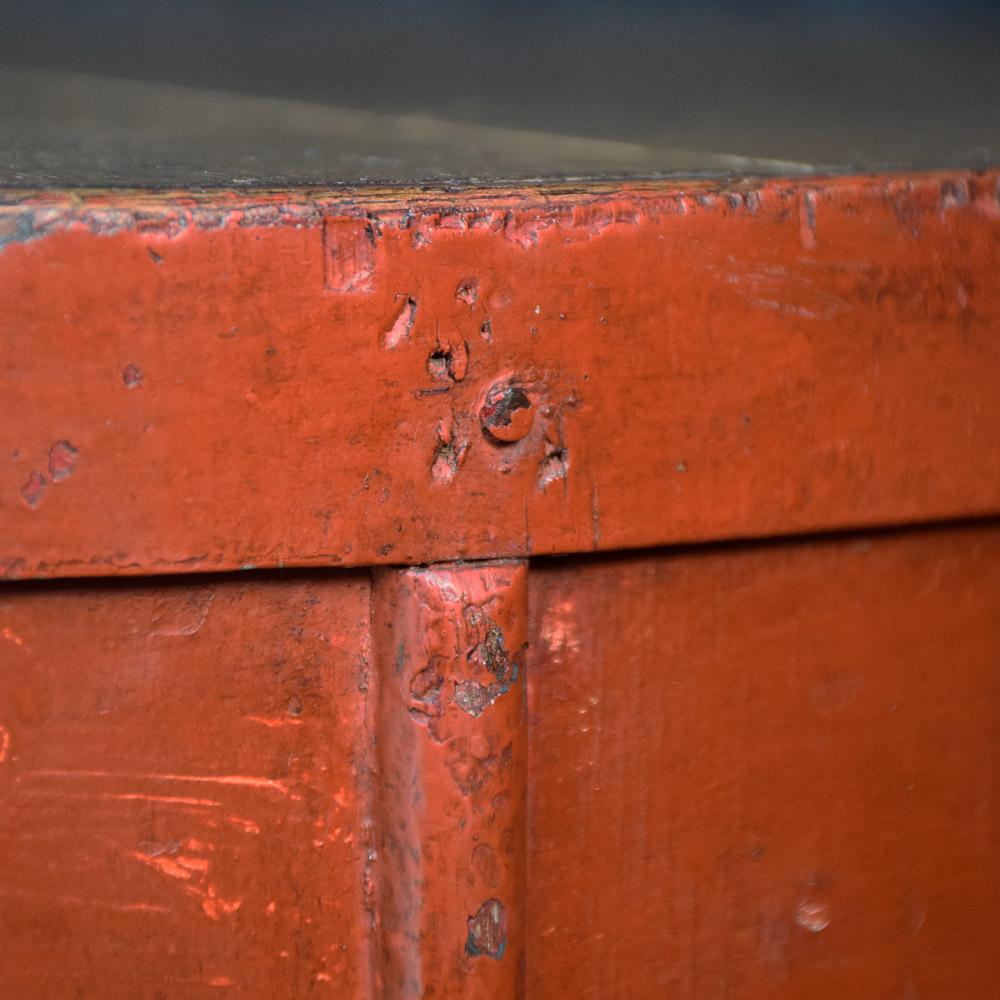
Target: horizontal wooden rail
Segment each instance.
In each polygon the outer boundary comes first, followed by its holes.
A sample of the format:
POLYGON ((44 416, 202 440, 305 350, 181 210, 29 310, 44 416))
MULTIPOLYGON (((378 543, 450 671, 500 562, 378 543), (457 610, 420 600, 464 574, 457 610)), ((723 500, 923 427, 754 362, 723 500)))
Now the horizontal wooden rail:
POLYGON ((991 514, 1000 511, 1000 201, 997 174, 946 174, 722 184, 703 182, 506 191, 211 194, 19 194, 0 208, 0 571, 9 578, 218 570, 244 567, 386 564, 593 550, 991 514))

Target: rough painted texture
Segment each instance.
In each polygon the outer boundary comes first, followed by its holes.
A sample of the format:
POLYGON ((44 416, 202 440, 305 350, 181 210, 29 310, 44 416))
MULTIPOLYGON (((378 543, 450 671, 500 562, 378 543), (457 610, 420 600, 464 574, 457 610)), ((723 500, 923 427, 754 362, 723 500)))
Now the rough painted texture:
POLYGON ((981 525, 816 541, 721 547, 531 565, 531 735, 528 996, 533 997, 797 1000, 801 998, 892 997, 907 1000, 979 1000, 1000 997, 1000 869, 995 860, 1000 827, 1000 671, 1000 527, 981 525))
POLYGON ((255 566, 395 563, 577 551, 991 513, 1000 510, 1000 283, 1000 196, 995 173, 717 185, 701 183, 445 194, 367 190, 356 194, 17 195, 0 214, 0 571, 11 577, 163 572, 255 566), (516 385, 533 403, 485 434, 481 407, 497 382, 516 385))
POLYGON ((376 715, 378 739, 375 829, 379 853, 372 869, 376 888, 379 950, 376 967, 376 994, 391 999, 425 997, 477 1000, 504 1000, 524 996, 527 735, 524 673, 527 633, 527 572, 524 563, 499 562, 379 573, 375 577, 372 626, 379 684, 376 715))
POLYGON ((330 578, 212 578, 147 582, 4 586, 0 597, 0 997, 153 1000, 233 996, 273 1000, 294 996, 369 997, 369 926, 363 891, 367 851, 369 770, 364 708, 370 588, 366 577, 346 573, 330 578))

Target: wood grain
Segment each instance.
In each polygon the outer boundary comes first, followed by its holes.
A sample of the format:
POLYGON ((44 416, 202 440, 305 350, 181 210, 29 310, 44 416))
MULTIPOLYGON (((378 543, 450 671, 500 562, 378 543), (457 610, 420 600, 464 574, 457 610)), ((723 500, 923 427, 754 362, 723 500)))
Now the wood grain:
POLYGON ((170 998, 332 996, 370 996, 369 914, 363 893, 368 851, 370 767, 364 724, 369 586, 366 577, 343 573, 329 579, 236 579, 6 588, 0 595, 0 921, 3 997, 170 998))
POLYGON ((529 997, 744 998, 894 997, 953 1000, 1000 996, 996 942, 1000 929, 1000 872, 993 857, 1000 828, 998 714, 1000 710, 1000 529, 995 525, 752 546, 732 546, 535 564, 531 574, 531 741, 528 991, 529 997))
POLYGON ((9 577, 135 574, 273 566, 400 564, 594 550, 988 514, 1000 510, 1000 285, 1000 199, 997 175, 945 174, 718 186, 707 182, 453 194, 364 190, 356 194, 18 195, 0 214, 8 242, 0 258, 0 565, 9 577), (479 423, 482 401, 498 382, 525 390, 533 405, 530 432, 513 443, 486 438, 479 423))
POLYGON ((376 996, 391 1000, 421 997, 455 1000, 514 1000, 524 995, 527 890, 526 797, 528 759, 525 683, 527 568, 523 563, 495 562, 380 571, 375 577, 372 614, 373 648, 378 666, 376 749, 378 783, 375 812, 378 948, 374 972, 376 996))

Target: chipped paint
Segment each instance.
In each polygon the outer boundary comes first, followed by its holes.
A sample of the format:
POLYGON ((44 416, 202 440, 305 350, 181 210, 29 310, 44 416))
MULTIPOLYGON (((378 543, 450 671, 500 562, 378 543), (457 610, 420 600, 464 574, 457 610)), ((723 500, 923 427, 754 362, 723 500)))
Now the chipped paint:
POLYGON ((437 426, 437 442, 431 462, 430 475, 432 482, 443 485, 450 485, 467 457, 471 441, 467 430, 472 418, 466 413, 453 413, 449 419, 440 421, 437 426))
POLYGON ((570 467, 568 449, 564 447, 555 447, 548 451, 539 464, 537 479, 538 488, 544 492, 551 484, 560 480, 565 480, 568 475, 570 467))
POLYGON ((830 926, 831 918, 828 906, 823 902, 811 899, 802 899, 795 910, 795 921, 799 926, 813 934, 818 934, 830 926))
POLYGON ((236 568, 392 564, 601 550, 793 531, 995 512, 1000 450, 972 443, 966 429, 997 421, 996 358, 989 332, 999 311, 996 174, 952 173, 884 177, 719 182, 687 181, 464 191, 310 191, 163 193, 15 193, 0 215, 32 213, 30 245, 10 244, 0 259, 0 289, 11 330, 0 371, 22 373, 0 385, 8 426, 18 426, 25 456, 0 467, 0 509, 11 524, 0 565, 7 578, 214 571, 236 568), (534 423, 510 448, 475 427, 480 399, 492 384, 512 377, 533 401, 534 423), (80 451, 69 487, 54 493, 44 454, 57 437, 80 451), (49 375, 52 356, 77 375, 73 393, 59 392, 49 375), (63 317, 93 308, 105 317, 100 329, 78 324, 69 338, 63 317), (57 266, 64 278, 31 302, 19 294, 57 266), (376 454, 383 475, 379 491, 356 491, 376 454), (756 414, 752 448, 737 420, 745 411, 756 414), (884 434, 879 415, 895 414, 893 435, 884 434), (678 459, 698 473, 676 482, 678 459), (591 509, 594 489, 600 499, 599 531, 591 509), (127 319, 114 303, 138 303, 127 319))
MULTIPOLYGON (((334 218, 327 217, 323 219, 324 285, 328 291, 340 293, 370 293, 373 289, 376 261, 375 228, 370 221, 340 217, 334 218)), ((314 226, 321 211, 313 202, 297 205, 293 203, 256 205, 267 213, 248 218, 245 210, 234 213, 239 225, 283 225, 294 219, 293 224, 309 223, 314 226)))
POLYGON ((40 503, 44 495, 48 482, 45 476, 34 469, 20 489, 20 496, 25 505, 31 509, 36 508, 40 503))
POLYGON ((378 842, 376 913, 381 941, 375 991, 388 998, 418 995, 515 997, 524 942, 525 810, 526 729, 523 662, 527 619, 525 566, 514 561, 381 572, 376 576, 373 634, 384 658, 378 710, 380 784, 375 826, 378 842), (496 962, 478 962, 480 956, 491 956, 496 962), (395 663, 401 646, 400 670, 395 663))
POLYGON ((383 348, 389 350, 394 350, 409 340, 417 314, 417 301, 411 297, 406 296, 395 318, 389 327, 382 333, 380 341, 383 348))
POLYGON ((78 457, 78 450, 67 439, 54 442, 49 451, 48 460, 49 474, 53 483, 59 482, 69 477, 74 471, 78 457))
POLYGON ((466 943, 466 951, 472 958, 484 955, 497 960, 502 959, 506 948, 506 914, 502 903, 496 899, 488 899, 479 909, 475 915, 468 917, 468 935, 466 943))
MULTIPOLYGON (((377 241, 390 230, 407 231, 418 246, 429 246, 435 233, 496 233, 524 250, 539 246, 540 236, 553 227, 591 239, 618 227, 633 227, 664 218, 724 210, 735 217, 787 211, 787 204, 807 193, 814 207, 822 201, 845 202, 868 187, 890 202, 934 190, 939 210, 947 212, 969 208, 993 216, 1000 206, 997 177, 990 174, 931 173, 826 178, 820 186, 815 179, 721 181, 715 180, 647 181, 509 189, 468 190, 458 196, 430 188, 419 191, 366 188, 363 207, 355 194, 338 191, 282 191, 245 193, 229 190, 186 192, 107 194, 28 191, 11 193, 12 204, 0 205, 0 248, 73 228, 104 237, 134 232, 148 239, 178 239, 193 230, 300 228, 322 227, 327 290, 343 293, 370 292, 374 279, 377 241)), ((455 296, 465 303, 473 291, 463 278, 455 296)), ((809 207, 802 205, 808 229, 809 207)))

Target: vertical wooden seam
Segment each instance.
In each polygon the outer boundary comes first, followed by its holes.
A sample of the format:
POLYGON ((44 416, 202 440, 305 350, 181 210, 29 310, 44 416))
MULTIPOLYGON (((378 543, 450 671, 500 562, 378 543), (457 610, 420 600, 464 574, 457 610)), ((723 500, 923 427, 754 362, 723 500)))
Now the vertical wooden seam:
POLYGON ((388 998, 426 997, 504 1000, 523 996, 525 933, 527 736, 524 668, 527 639, 527 566, 520 560, 378 571, 374 574, 372 636, 377 675, 375 718, 377 781, 375 809, 375 994, 388 998))

